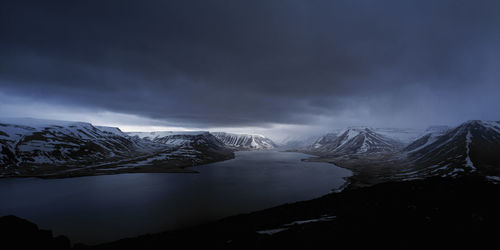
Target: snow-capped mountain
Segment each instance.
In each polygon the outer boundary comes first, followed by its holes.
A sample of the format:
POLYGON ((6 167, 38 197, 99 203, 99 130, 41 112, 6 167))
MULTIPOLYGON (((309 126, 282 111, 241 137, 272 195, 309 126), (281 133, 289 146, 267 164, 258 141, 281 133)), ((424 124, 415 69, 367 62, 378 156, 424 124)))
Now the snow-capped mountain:
POLYGON ((271 149, 276 147, 276 144, 272 140, 261 135, 249 134, 238 134, 222 132, 212 132, 213 135, 226 146, 238 150, 258 150, 271 149))
POLYGON ((349 130, 351 136, 356 134, 367 129, 371 132, 383 137, 391 141, 399 146, 413 142, 417 138, 422 135, 422 131, 418 129, 404 128, 373 128, 362 126, 352 126, 345 129, 341 129, 335 130, 316 139, 313 143, 309 144, 311 149, 318 149, 322 147, 327 144, 336 143, 337 138, 341 136, 344 133, 349 130))
POLYGON ((314 143, 313 143, 309 149, 312 152, 322 154, 341 155, 374 153, 393 152, 402 146, 401 142, 395 140, 375 132, 373 129, 365 127, 350 127, 337 133, 331 133, 321 137, 314 143))
POLYGON ((487 175, 500 175, 500 122, 494 121, 485 121, 473 120, 464 123, 457 127, 446 131, 441 135, 433 137, 431 136, 425 141, 426 136, 411 144, 416 146, 409 148, 408 158, 418 166, 423 168, 419 172, 420 175, 430 175, 455 176, 464 173, 471 173, 479 171, 487 175))
POLYGON ((133 137, 136 137, 150 141, 167 145, 172 146, 177 146, 188 145, 197 138, 205 138, 210 142, 210 133, 206 131, 155 131, 153 132, 127 132, 126 134, 133 137))
MULTIPOLYGON (((153 152, 159 149, 157 145, 145 142, 132 140, 124 135, 120 135, 121 131, 117 128, 106 128, 109 130, 114 130, 114 133, 96 128, 89 123, 43 120, 23 118, 17 119, 7 119, 3 118, 0 122, 0 142, 1 146, 0 159, 0 163, 4 168, 23 167, 37 167, 51 165, 68 165, 90 163, 106 160, 130 157, 153 152)), ((20 171, 19 168, 14 171, 20 171)))
POLYGON ((181 132, 169 133, 167 137, 161 134, 156 137, 146 136, 131 136, 123 132, 119 128, 95 126, 89 123, 18 118, 14 119, 0 118, 0 176, 60 176, 64 177, 125 172, 153 172, 182 171, 183 167, 196 165, 233 158, 235 154, 208 132, 187 133, 181 132))
POLYGON ((133 138, 138 138, 160 144, 166 145, 170 147, 176 148, 176 150, 184 153, 184 155, 192 157, 193 161, 201 163, 200 159, 204 159, 204 161, 210 160, 212 161, 229 159, 234 157, 234 154, 231 149, 227 147, 213 135, 206 131, 158 131, 154 132, 130 132, 126 133, 133 138))
POLYGON ((223 143, 219 141, 216 137, 207 131, 159 131, 157 132, 129 132, 127 133, 129 136, 136 137, 150 141, 174 147, 193 148, 204 148, 218 150, 228 150, 223 143))

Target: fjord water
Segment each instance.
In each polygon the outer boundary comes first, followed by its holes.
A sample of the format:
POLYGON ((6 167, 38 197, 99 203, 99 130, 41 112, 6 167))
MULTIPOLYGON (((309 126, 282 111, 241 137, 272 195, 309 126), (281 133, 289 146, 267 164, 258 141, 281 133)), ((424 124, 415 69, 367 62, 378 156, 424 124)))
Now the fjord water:
POLYGON ((300 160, 312 156, 299 153, 268 151, 236 152, 236 159, 194 167, 198 174, 174 173, 148 174, 125 174, 58 179, 16 178, 0 179, 0 216, 11 214, 30 220, 43 229, 52 229, 55 235, 66 234, 74 243, 81 242, 92 244, 194 225, 227 216, 254 211, 286 203, 319 197, 344 184, 344 177, 351 176, 351 172, 328 163, 306 162, 300 160))

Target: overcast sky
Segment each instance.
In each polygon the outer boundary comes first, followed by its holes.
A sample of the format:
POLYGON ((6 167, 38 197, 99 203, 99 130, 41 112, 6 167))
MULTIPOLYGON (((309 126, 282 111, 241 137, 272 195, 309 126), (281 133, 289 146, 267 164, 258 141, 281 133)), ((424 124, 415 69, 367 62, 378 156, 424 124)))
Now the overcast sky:
POLYGON ((98 124, 117 125, 127 130, 194 129, 260 132, 264 134, 303 133, 353 125, 404 127, 423 127, 434 124, 455 124, 470 119, 500 120, 500 1, 421 0, 415 1, 275 1, 271 0, 253 1, 98 1, 1 1, 0 6, 0 116, 30 116, 43 118, 90 121, 98 124))

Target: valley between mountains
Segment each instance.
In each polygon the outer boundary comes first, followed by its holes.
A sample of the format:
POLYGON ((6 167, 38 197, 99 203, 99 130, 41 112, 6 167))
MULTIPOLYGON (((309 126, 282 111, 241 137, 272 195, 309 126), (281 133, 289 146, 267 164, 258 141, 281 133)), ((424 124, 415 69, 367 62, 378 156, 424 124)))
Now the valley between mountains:
POLYGON ((188 168, 198 165, 234 158, 234 151, 243 150, 280 150, 301 152, 317 156, 303 160, 310 161, 328 162, 353 171, 354 175, 348 179, 350 188, 362 187, 388 181, 401 181, 426 178, 431 176, 454 177, 465 175, 482 175, 494 181, 500 178, 500 122, 473 120, 465 122, 456 127, 440 126, 432 126, 424 130, 362 127, 350 127, 315 137, 290 138, 277 142, 261 135, 200 131, 121 132, 120 128, 95 126, 89 123, 26 119, 5 119, 0 122, 0 175, 4 177, 25 177, 32 176, 48 178, 54 178, 123 173, 172 172, 195 172, 196 168, 188 168))
MULTIPOLYGON (((500 179, 500 122, 492 121, 470 120, 455 127, 432 126, 424 130, 387 128, 351 127, 332 131, 324 135, 311 137, 289 137, 277 142, 261 135, 200 131, 123 132, 119 128, 96 126, 89 123, 27 119, 4 120, 0 121, 0 177, 20 177, 60 178, 128 173, 195 173, 198 165, 233 159, 236 151, 267 150, 301 152, 311 155, 301 161, 327 162, 352 171, 345 184, 333 192, 312 200, 290 203, 260 211, 238 215, 196 226, 117 240, 95 245, 77 244, 72 249, 162 249, 166 246, 210 247, 233 249, 263 246, 283 246, 309 248, 311 242, 315 242, 315 246, 328 245, 352 246, 358 243, 365 247, 377 241, 386 247, 386 235, 393 235, 392 244, 399 246, 418 240, 423 246, 436 242, 448 246, 450 238, 457 246, 465 243, 477 244, 477 239, 492 240, 488 233, 494 233, 499 222, 495 199, 500 179), (370 241, 358 241, 359 237, 370 241), (194 237, 200 240, 189 241, 194 237)), ((0 217, 0 228, 13 244, 39 244, 40 234, 51 244, 61 245, 58 249, 71 249, 70 241, 62 236, 54 238, 33 224, 13 216, 0 217)), ((267 174, 265 161, 247 167, 257 173, 256 181, 267 174)), ((282 175, 292 171, 293 164, 284 162, 280 169, 282 175)), ((314 170, 305 167, 297 179, 303 178, 314 170)), ((292 179, 291 185, 301 190, 304 186, 292 179)), ((182 188, 169 195, 183 197, 182 188)), ((170 218, 162 207, 160 217, 170 218)), ((161 182, 170 186, 173 191, 175 182, 161 182)), ((272 179, 277 186, 285 179, 272 179)), ((222 203, 229 202, 231 195, 227 195, 222 203)), ((250 186, 251 192, 263 186, 250 186)), ((209 179, 210 187, 213 180, 220 182, 221 178, 209 179)), ((248 195, 235 195, 240 198, 249 199, 248 195)), ((229 191, 225 185, 220 192, 229 191)), ((195 195, 197 201, 200 193, 196 190, 195 195)), ((250 152, 265 154, 278 152, 250 152)), ((286 189, 286 195, 295 193, 286 189)), ((216 168, 217 164, 203 167, 216 168)), ((134 227, 133 221, 126 226, 134 227)))

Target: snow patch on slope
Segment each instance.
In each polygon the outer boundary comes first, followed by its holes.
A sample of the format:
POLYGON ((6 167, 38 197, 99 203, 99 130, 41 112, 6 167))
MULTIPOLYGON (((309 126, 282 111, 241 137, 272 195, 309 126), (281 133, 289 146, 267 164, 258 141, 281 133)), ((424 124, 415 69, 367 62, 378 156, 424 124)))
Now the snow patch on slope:
POLYGON ((476 170, 476 169, 472 162, 470 158, 470 145, 472 142, 472 136, 470 132, 470 130, 468 130, 466 137, 466 162, 465 166, 471 168, 472 170, 476 170))
POLYGON ((121 132, 118 128, 102 127, 98 128, 89 123, 83 122, 48 120, 29 118, 0 118, 0 164, 17 167, 26 165, 33 166, 56 164, 63 164, 67 165, 91 162, 104 161, 115 157, 124 158, 134 155, 156 151, 159 147, 150 143, 138 140, 133 140, 121 132))
POLYGON ((214 132, 210 134, 215 136, 221 142, 228 147, 236 149, 249 150, 254 150, 271 149, 276 147, 276 144, 271 140, 262 135, 254 134, 238 134, 222 132, 214 132))
POLYGON ((207 131, 156 131, 152 132, 129 132, 125 133, 131 136, 137 136, 142 139, 147 139, 152 140, 163 137, 178 135, 200 135, 205 134, 210 132, 207 131))

